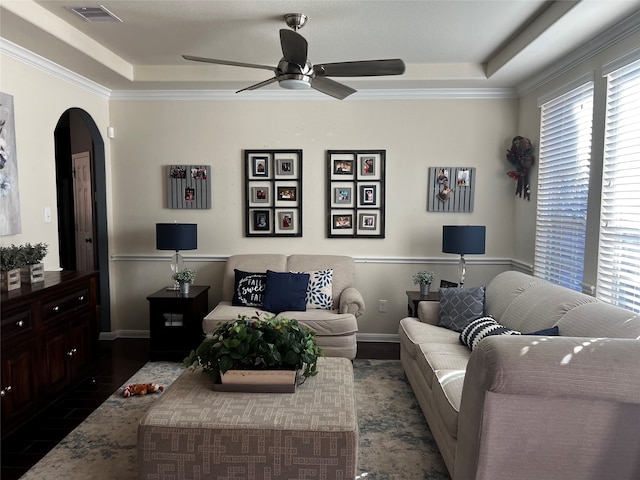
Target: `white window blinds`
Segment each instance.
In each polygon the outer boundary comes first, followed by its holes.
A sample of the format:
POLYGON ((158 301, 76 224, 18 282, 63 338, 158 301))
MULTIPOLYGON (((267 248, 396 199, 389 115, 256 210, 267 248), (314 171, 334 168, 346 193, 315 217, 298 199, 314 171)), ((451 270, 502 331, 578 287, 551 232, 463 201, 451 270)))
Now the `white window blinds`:
POLYGON ((541 105, 541 125, 538 170, 538 184, 534 263, 534 275, 575 290, 582 289, 590 166, 593 107, 593 82, 590 81, 541 105))
POLYGON ((597 290, 597 298, 640 313, 640 59, 609 74, 608 79, 603 173, 597 290))

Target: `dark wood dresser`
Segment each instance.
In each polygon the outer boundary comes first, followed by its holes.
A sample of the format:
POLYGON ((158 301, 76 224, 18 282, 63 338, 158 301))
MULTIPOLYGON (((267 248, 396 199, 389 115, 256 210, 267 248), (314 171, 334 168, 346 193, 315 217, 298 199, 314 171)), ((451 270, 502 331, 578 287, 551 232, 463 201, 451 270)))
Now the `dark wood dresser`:
POLYGON ((33 284, 23 284, 20 289, 1 293, 0 301, 1 337, 1 368, 0 389, 2 438, 8 435, 33 415, 50 404, 66 392, 97 372, 99 352, 98 341, 97 293, 98 272, 70 272, 45 272, 45 281, 33 284))

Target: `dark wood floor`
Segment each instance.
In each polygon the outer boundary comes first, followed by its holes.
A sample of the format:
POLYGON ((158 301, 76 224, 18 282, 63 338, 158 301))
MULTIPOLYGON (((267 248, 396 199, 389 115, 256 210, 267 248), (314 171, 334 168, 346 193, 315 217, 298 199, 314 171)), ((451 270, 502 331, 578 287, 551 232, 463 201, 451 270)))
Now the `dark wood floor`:
MULTIPOLYGON (((86 382, 40 414, 14 433, 1 442, 1 479, 6 480, 16 480, 27 471, 121 386, 149 360, 149 339, 120 339, 113 341, 100 341, 100 360, 96 383, 86 382)), ((358 343, 358 358, 381 359, 399 359, 399 343, 358 343)))

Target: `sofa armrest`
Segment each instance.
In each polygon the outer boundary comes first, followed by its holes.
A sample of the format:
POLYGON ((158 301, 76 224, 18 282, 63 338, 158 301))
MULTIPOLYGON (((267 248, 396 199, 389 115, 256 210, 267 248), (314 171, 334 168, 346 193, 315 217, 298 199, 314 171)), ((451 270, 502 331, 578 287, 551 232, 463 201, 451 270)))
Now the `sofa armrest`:
POLYGON ((440 306, 439 302, 435 301, 422 301, 418 303, 418 307, 417 311, 418 317, 421 322, 437 326, 439 322, 439 310, 440 306))
POLYGON ((639 467, 640 441, 636 432, 640 414, 640 341, 632 339, 597 339, 573 337, 496 336, 483 339, 472 353, 467 365, 459 413, 455 473, 456 480, 498 478, 497 471, 505 478, 534 478, 522 473, 527 469, 536 472, 538 478, 608 478, 630 478, 628 469, 639 467), (617 473, 589 471, 595 467, 583 459, 602 459, 603 451, 607 454, 606 464, 617 473))
POLYGON ((353 287, 347 287, 341 292, 339 303, 339 313, 348 313, 352 314, 356 317, 358 317, 364 313, 365 309, 365 305, 364 300, 359 290, 353 287))

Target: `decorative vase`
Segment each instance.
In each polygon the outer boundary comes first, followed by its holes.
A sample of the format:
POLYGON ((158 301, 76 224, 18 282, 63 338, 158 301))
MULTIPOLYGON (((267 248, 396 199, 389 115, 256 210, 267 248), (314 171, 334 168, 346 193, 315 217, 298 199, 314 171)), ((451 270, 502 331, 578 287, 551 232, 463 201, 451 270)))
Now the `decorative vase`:
POLYGON ((421 283, 420 286, 420 294, 423 296, 425 296, 429 294, 430 286, 432 284, 428 283, 421 283))
POLYGON ((180 293, 184 295, 188 295, 189 293, 190 287, 190 283, 186 282, 181 282, 180 284, 179 282, 180 289, 180 293))
POLYGON ((24 266, 20 268, 21 282, 27 284, 32 284, 44 281, 44 263, 37 263, 24 266))
POLYGON ((3 291, 10 291, 21 288, 21 281, 20 268, 16 268, 8 271, 1 271, 0 274, 1 285, 0 288, 3 291))

